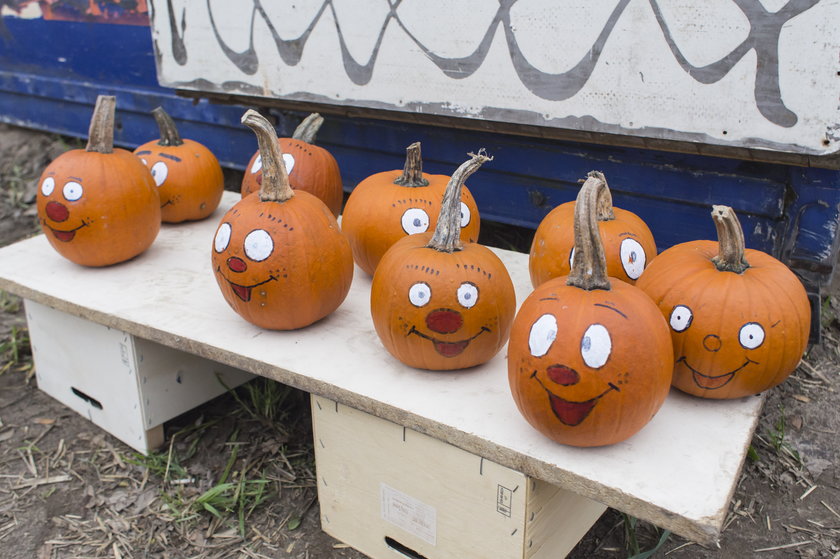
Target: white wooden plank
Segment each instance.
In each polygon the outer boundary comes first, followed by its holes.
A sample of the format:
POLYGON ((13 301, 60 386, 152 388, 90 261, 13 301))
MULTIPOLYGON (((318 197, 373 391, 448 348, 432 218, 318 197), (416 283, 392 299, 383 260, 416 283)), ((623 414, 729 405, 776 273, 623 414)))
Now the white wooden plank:
POLYGON ((160 82, 168 87, 410 113, 437 115, 686 142, 820 156, 840 151, 840 108, 837 103, 840 37, 840 0, 789 3, 782 9, 756 2, 672 0, 616 0, 611 2, 530 0, 505 2, 432 0, 396 3, 383 0, 322 0, 315 2, 232 3, 151 0, 153 33, 160 82))
MULTIPOLYGON (((239 196, 228 191, 214 217, 198 223, 165 226, 150 250, 132 261, 103 269, 82 268, 60 257, 41 235, 0 249, 0 288, 156 342, 257 373, 407 426, 514 469, 624 511, 685 536, 708 543, 717 538, 763 401, 761 397, 719 402, 701 400, 672 391, 657 416, 641 432, 624 442, 607 448, 577 449, 554 444, 532 429, 520 415, 509 393, 504 350, 486 365, 455 373, 432 373, 408 368, 395 361, 380 344, 368 314, 370 279, 358 270, 347 299, 334 314, 304 330, 272 333, 248 324, 229 308, 218 289, 209 263, 212 240, 218 221, 239 196)), ((500 250, 499 254, 512 274, 519 304, 530 290, 526 255, 500 250)))

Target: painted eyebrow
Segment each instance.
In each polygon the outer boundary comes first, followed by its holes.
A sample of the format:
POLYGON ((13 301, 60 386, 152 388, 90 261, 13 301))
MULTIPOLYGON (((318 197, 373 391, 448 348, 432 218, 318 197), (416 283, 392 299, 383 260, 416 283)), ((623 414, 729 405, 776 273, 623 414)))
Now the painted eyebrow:
POLYGON ((135 152, 135 155, 145 155, 150 154, 153 152, 149 150, 144 150, 142 151, 135 152))
POLYGON ((635 233, 631 232, 622 232, 624 233, 620 233, 619 236, 636 237, 638 237, 639 236, 635 233))
POLYGON ((72 179, 78 182, 82 182, 82 179, 77 177, 72 176, 68 176, 68 178, 72 179))
POLYGON ((600 303, 595 303, 594 306, 605 308, 613 311, 619 314, 626 319, 628 318, 626 314, 625 314, 621 311, 613 307, 606 304, 600 303))
POLYGON ((181 162, 181 158, 170 154, 164 153, 158 153, 159 156, 173 160, 177 162, 181 162))
POLYGON ((546 297, 538 299, 541 301, 550 300, 556 301, 559 299, 556 297, 546 297))

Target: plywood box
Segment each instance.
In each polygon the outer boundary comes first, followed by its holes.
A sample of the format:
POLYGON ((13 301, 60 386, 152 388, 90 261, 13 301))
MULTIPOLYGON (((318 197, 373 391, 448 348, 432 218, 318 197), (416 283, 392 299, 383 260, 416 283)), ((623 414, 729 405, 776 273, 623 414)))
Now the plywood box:
POLYGON ((163 423, 225 392, 226 387, 235 387, 253 377, 250 373, 136 337, 121 331, 29 301, 25 301, 26 315, 32 345, 38 388, 140 452, 147 453, 163 443, 163 423))
POLYGON ((314 438, 322 528, 331 535, 375 559, 392 559, 401 557, 433 559, 486 559, 555 559, 566 555, 604 511, 606 506, 477 456, 449 444, 391 422, 320 397, 312 395, 312 407, 314 438))

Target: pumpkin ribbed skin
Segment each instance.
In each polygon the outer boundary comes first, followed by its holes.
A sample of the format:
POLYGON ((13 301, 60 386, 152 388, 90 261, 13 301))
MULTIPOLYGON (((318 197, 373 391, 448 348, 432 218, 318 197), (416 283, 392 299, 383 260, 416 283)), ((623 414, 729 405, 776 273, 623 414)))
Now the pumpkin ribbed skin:
POLYGON ((491 359, 507 341, 515 310, 515 296, 512 282, 503 263, 490 249, 475 243, 465 243, 462 250, 449 253, 426 247, 432 236, 432 232, 405 237, 393 245, 382 259, 374 275, 371 290, 371 313, 378 336, 387 350, 401 362, 413 367, 432 370, 452 370, 475 366, 491 359), (430 295, 423 306, 414 305, 409 296, 413 285, 426 284, 430 295), (467 293, 476 295, 465 299, 467 293))
POLYGON ((92 120, 90 138, 87 148, 68 151, 57 158, 44 170, 40 178, 36 201, 39 221, 47 239, 59 254, 80 265, 99 267, 126 261, 145 251, 154 241, 159 231, 161 218, 160 201, 154 181, 147 168, 129 151, 113 148, 114 98, 110 96, 99 96, 92 120))
POLYGON ((614 279, 610 280, 611 289, 589 291, 566 285, 566 277, 552 279, 537 287, 521 306, 514 321, 508 347, 508 378, 513 399, 525 419, 536 429, 556 442, 581 447, 609 445, 625 440, 645 426, 661 407, 669 391, 673 364, 670 336, 667 325, 655 305, 638 288, 614 279), (604 352, 601 329, 594 325, 601 325, 608 334, 611 344, 605 364, 597 368, 588 365, 584 357, 587 334, 590 340, 586 356, 595 351, 604 352), (557 335, 542 356, 533 354, 543 352, 544 346, 529 343, 532 336, 537 337, 553 319, 557 335))
POLYGON ((224 190, 224 181, 222 169, 215 155, 201 143, 188 139, 183 139, 180 145, 161 146, 156 139, 138 147, 134 152, 151 172, 159 191, 161 206, 162 222, 177 223, 204 219, 213 213, 219 204, 224 190))
MULTIPOLYGON (((645 268, 657 254, 657 250, 654 238, 646 223, 635 214, 629 211, 613 207, 614 219, 605 220, 599 219, 598 225, 606 256, 608 275, 634 285, 645 268)), ((574 242, 574 233, 573 226, 575 206, 574 201, 557 206, 542 220, 537 229, 531 246, 529 258, 529 270, 532 283, 535 287, 552 278, 569 275, 571 267, 570 260, 574 242)))
POLYGON ((736 398, 756 394, 779 384, 795 369, 806 347, 810 329, 810 308, 805 290, 798 278, 781 262, 761 251, 745 249, 744 256, 750 267, 740 273, 718 270, 712 260, 719 253, 719 243, 712 241, 693 241, 672 247, 662 252, 645 272, 637 285, 651 297, 671 324, 675 364, 673 384, 681 390, 700 397, 718 399, 736 398), (752 350, 759 332, 755 325, 761 327, 763 342, 752 350))
MULTIPOLYGON (((286 161, 291 187, 295 190, 305 191, 321 199, 336 217, 340 214, 343 200, 343 185, 338 164, 332 154, 322 147, 300 140, 289 138, 279 138, 278 143, 286 161)), ((243 197, 259 190, 262 179, 262 161, 258 150, 250 160, 243 176, 241 191, 243 197)))
POLYGON ((245 197, 224 215, 217 231, 212 254, 212 265, 217 282, 227 303, 247 321, 266 329, 289 330, 304 327, 330 314, 342 303, 349 291, 353 274, 353 263, 349 245, 340 231, 336 219, 320 200, 306 192, 298 191, 292 198, 283 202, 261 201, 258 192, 245 197), (263 259, 258 261, 251 257, 246 249, 246 237, 255 230, 264 231, 273 242, 273 250, 263 258, 266 251, 255 255, 263 259), (218 243, 223 228, 230 226, 229 243, 218 243))
MULTIPOLYGON (((429 182, 427 186, 403 186, 393 182, 401 176, 402 171, 394 170, 375 174, 361 181, 352 192, 345 206, 341 227, 350 241, 356 263, 369 275, 373 274, 385 253, 394 243, 408 235, 434 230, 441 207, 441 201, 450 177, 446 175, 433 175, 422 172, 422 178, 429 182), (415 212, 423 211, 418 222, 414 222, 408 211, 415 212)), ((469 212, 468 222, 461 228, 461 238, 465 243, 477 242, 480 229, 480 217, 474 198, 467 188, 463 186, 461 197, 469 212)))

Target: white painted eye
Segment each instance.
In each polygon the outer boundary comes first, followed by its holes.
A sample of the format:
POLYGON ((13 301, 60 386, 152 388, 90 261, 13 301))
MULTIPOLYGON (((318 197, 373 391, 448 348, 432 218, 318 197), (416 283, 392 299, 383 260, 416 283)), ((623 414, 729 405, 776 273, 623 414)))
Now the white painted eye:
POLYGON ((478 288, 473 283, 465 282, 460 285, 457 291, 457 297, 460 305, 466 308, 472 308, 477 302, 479 294, 478 288))
POLYGON ((415 306, 422 307, 428 304, 431 298, 431 289, 429 285, 423 282, 419 282, 412 285, 409 290, 409 301, 415 306))
POLYGON ((288 153, 283 153, 282 157, 283 157, 284 162, 287 174, 291 174, 293 169, 295 165, 295 159, 293 155, 288 153))
POLYGON ((41 187, 41 191, 44 196, 49 196, 54 190, 55 185, 55 181, 53 177, 47 177, 42 183, 41 187))
POLYGON ((230 223, 224 222, 218 228, 214 241, 214 248, 216 252, 221 253, 228 247, 230 241, 232 229, 230 223))
POLYGON ((168 168, 165 162, 159 161, 153 165, 150 171, 154 179, 156 185, 159 187, 164 183, 168 175, 168 168))
POLYGON ((622 265, 625 272, 629 278, 635 280, 639 278, 644 270, 646 262, 646 255, 642 246, 639 242, 631 238, 626 238, 621 242, 620 249, 620 256, 622 265))
POLYGON ((556 318, 550 314, 544 314, 535 321, 530 330, 529 337, 529 348, 532 355, 536 357, 542 357, 547 353, 551 346, 557 335, 557 325, 556 318))
POLYGON ((82 197, 83 193, 83 188, 81 184, 77 182, 72 181, 66 183, 63 188, 63 194, 66 200, 70 201, 74 201, 78 200, 82 197))
POLYGON ((747 349, 756 349, 757 347, 761 346, 765 338, 765 333, 763 328, 759 323, 751 322, 742 326, 739 332, 739 341, 742 346, 747 349))
POLYGON ((574 265, 575 248, 573 245, 570 252, 569 260, 569 264, 570 270, 574 267, 574 265))
POLYGON ((261 155, 258 154, 253 164, 252 165, 250 170, 251 174, 254 174, 260 171, 262 167, 262 162, 261 155))
POLYGON ((466 227, 470 223, 471 217, 471 213, 469 208, 463 201, 460 203, 461 215, 460 224, 461 228, 466 227))
POLYGON ((244 246, 245 253, 249 259, 259 262, 264 260, 270 256, 274 248, 274 244, 270 234, 266 231, 261 229, 257 229, 252 231, 245 237, 244 246))
POLYGON ((423 210, 419 208, 410 208, 403 213, 401 220, 403 230, 409 235, 424 232, 428 229, 430 222, 428 214, 423 210))
POLYGON ((601 368, 607 361, 610 355, 612 347, 610 335, 606 328, 600 324, 592 324, 585 332, 581 340, 581 354, 586 365, 595 369, 601 368))
POLYGON ((687 329, 690 325, 693 319, 693 313, 687 306, 681 305, 676 305, 672 311, 669 322, 673 330, 677 332, 681 332, 687 329))

